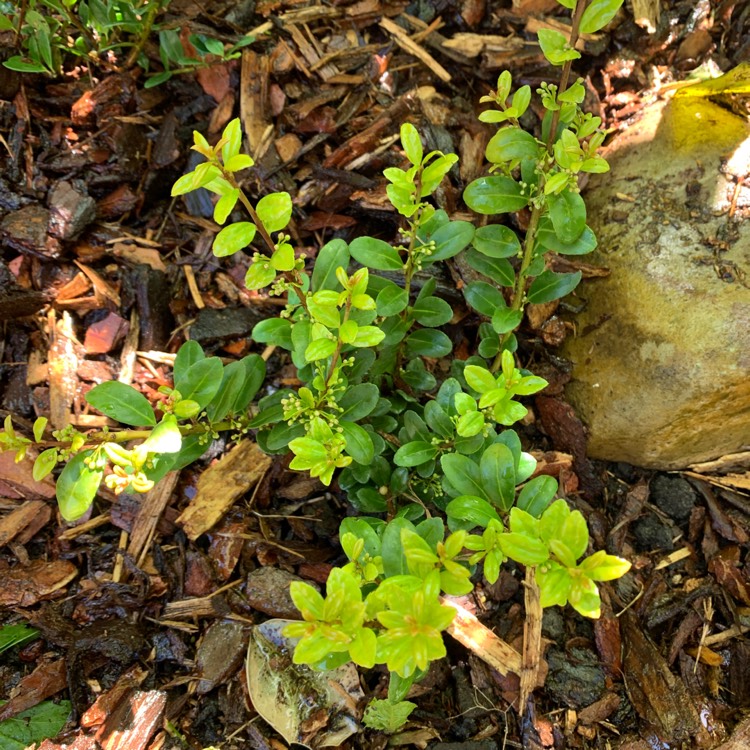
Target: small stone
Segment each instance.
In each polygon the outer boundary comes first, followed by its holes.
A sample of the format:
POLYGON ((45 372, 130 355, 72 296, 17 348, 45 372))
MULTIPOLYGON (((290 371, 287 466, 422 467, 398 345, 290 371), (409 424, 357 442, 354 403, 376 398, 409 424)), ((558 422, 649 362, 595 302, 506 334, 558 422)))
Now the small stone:
POLYGON ((256 323, 262 318, 254 308, 226 308, 222 309, 204 308, 198 312, 195 320, 190 329, 190 338, 205 346, 230 340, 249 336, 256 323))
POLYGON ((5 243, 20 252, 29 253, 48 258, 57 258, 61 253, 61 248, 58 240, 47 233, 50 220, 50 211, 37 204, 30 204, 5 216, 0 224, 0 233, 5 243))
POLYGON ((651 513, 635 521, 631 527, 638 549, 643 552, 670 551, 674 549, 673 538, 673 532, 669 525, 655 514, 651 513))
POLYGON ((589 222, 600 242, 591 262, 609 268, 610 276, 581 284, 576 294, 587 304, 575 321, 580 334, 566 340, 564 354, 574 365, 567 396, 589 429, 588 456, 662 470, 678 469, 740 450, 747 443, 750 402, 750 291, 741 278, 750 256, 750 185, 740 186, 726 174, 729 164, 740 161, 741 144, 750 138, 750 123, 703 97, 677 95, 669 102, 646 106, 641 120, 615 139, 609 151, 610 173, 592 176, 586 194, 589 222), (733 222, 726 222, 733 201, 737 208, 733 222), (627 223, 618 223, 619 212, 628 212, 627 223))
POLYGON ((552 647, 547 654, 549 671, 545 686, 546 690, 553 696, 555 702, 577 708, 591 705, 602 697, 606 690, 606 680, 604 671, 595 653, 584 648, 572 648, 568 654, 560 648, 552 647))
POLYGON ((696 502, 696 494, 689 482, 681 476, 659 474, 654 477, 650 484, 650 499, 663 512, 678 523, 683 523, 689 520, 693 508, 696 502))
POLYGON ((96 202, 86 193, 84 188, 76 186, 66 181, 61 181, 55 186, 50 195, 49 233, 61 240, 71 240, 78 236, 96 217, 96 202))
POLYGON ((256 610, 272 617, 287 619, 299 619, 299 612, 293 602, 289 593, 289 585, 295 581, 303 581, 299 577, 275 567, 263 567, 249 573, 245 586, 245 593, 248 603, 256 610))

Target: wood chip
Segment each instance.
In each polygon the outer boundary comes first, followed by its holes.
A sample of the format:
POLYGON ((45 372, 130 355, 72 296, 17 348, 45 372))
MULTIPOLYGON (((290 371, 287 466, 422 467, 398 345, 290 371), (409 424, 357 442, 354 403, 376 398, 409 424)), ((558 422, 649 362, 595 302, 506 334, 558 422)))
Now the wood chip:
MULTIPOLYGON (((0 454, 0 494, 9 497, 29 499, 40 498, 50 499, 55 497, 55 483, 50 475, 41 481, 34 480, 32 472, 33 460, 15 461, 15 451, 5 451, 0 454)), ((28 455, 32 459, 35 455, 30 451, 28 455)))
POLYGON ((148 691, 132 690, 123 699, 96 733, 95 738, 104 750, 145 750, 155 732, 161 725, 167 698, 166 692, 156 690, 148 691))
POLYGON ((24 503, 19 507, 7 515, 0 519, 0 548, 8 543, 21 533, 47 506, 45 502, 40 500, 31 500, 24 503))
POLYGON ((380 26, 390 34, 391 34, 394 40, 402 49, 418 59, 427 67, 439 78, 446 83, 451 81, 451 74, 425 50, 418 44, 414 40, 410 38, 403 28, 385 16, 380 22, 380 26))
POLYGON ((522 657, 520 653, 509 644, 498 637, 495 633, 485 626, 470 612, 450 599, 443 599, 442 603, 456 609, 457 613, 447 631, 452 637, 468 648, 481 659, 502 675, 515 674, 520 675, 523 667, 522 657))
POLYGON ((49 377, 50 419, 51 425, 56 429, 63 429, 70 421, 70 411, 78 386, 77 372, 79 361, 80 344, 76 341, 72 327, 72 320, 70 314, 64 310, 60 319, 56 321, 54 311, 49 311, 48 320, 51 341, 48 354, 49 377))
POLYGON ((198 481, 196 495, 177 520, 189 538, 194 540, 214 526, 224 515, 238 498, 254 487, 271 465, 271 458, 262 452, 253 441, 243 440, 217 462, 205 470, 198 481))
POLYGON ((152 539, 157 525, 168 504, 179 478, 179 472, 170 472, 151 489, 145 496, 141 504, 140 509, 132 528, 127 552, 140 564, 144 555, 148 548, 152 539))
POLYGON ((0 708, 0 723, 36 705, 47 698, 53 696, 67 687, 67 672, 65 658, 52 662, 43 662, 30 674, 23 678, 14 690, 14 697, 0 708))
POLYGON ((119 704, 129 691, 140 686, 148 675, 149 671, 139 665, 135 665, 121 675, 111 689, 99 695, 95 702, 81 717, 80 723, 82 727, 89 728, 102 725, 119 704))
POLYGON ((25 566, 20 565, 8 570, 3 571, 3 584, 0 588, 0 606, 9 607, 19 606, 29 607, 41 600, 52 596, 78 575, 78 570, 74 564, 66 560, 59 560, 52 562, 45 562, 41 560, 36 560, 25 566))
POLYGON ((242 54, 240 97, 240 114, 244 130, 248 140, 250 154, 258 161, 260 145, 267 127, 270 123, 268 116, 268 87, 269 61, 267 56, 259 54, 245 47, 242 54))
POLYGON ((632 612, 628 610, 622 618, 624 645, 623 668, 628 677, 627 684, 629 696, 636 711, 645 722, 654 728, 663 740, 670 743, 674 741, 689 741, 703 732, 698 714, 684 683, 679 677, 671 673, 665 660, 658 649, 643 632, 643 627, 632 612))

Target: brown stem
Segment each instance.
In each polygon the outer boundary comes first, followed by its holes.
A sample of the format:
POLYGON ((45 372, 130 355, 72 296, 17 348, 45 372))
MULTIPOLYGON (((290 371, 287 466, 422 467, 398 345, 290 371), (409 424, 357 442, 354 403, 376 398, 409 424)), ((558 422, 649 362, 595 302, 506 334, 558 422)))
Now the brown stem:
MULTIPOLYGON (((125 443, 134 440, 145 440, 151 435, 152 429, 145 430, 122 430, 115 432, 95 432, 87 435, 85 445, 94 444, 101 444, 106 442, 125 443)), ((198 435, 213 431, 219 432, 233 428, 231 422, 225 421, 213 425, 209 428, 200 424, 179 427, 182 436, 198 435)), ((38 447, 42 448, 61 447, 70 447, 71 441, 44 440, 34 444, 38 447)))
MULTIPOLYGON (((516 280, 511 306, 512 311, 518 311, 523 309, 526 281, 526 273, 532 261, 536 233, 542 214, 542 209, 535 205, 532 211, 526 234, 521 265, 516 280)), ((569 44, 573 49, 579 37, 580 21, 589 0, 578 0, 572 18, 571 34, 569 44)), ((554 143, 555 135, 559 123, 560 109, 554 111, 546 144, 547 155, 551 152, 554 143)), ((572 68, 572 60, 567 60, 564 65, 561 74, 557 97, 567 89, 572 68)), ((502 361, 502 352, 514 331, 508 331, 501 337, 500 350, 496 356, 491 367, 491 372, 496 372, 500 369, 502 361)), ((544 184, 544 177, 541 176, 538 188, 542 191, 544 184)))
POLYGON ((161 10, 162 2, 154 2, 153 6, 150 8, 142 27, 140 35, 129 55, 126 62, 126 68, 132 67, 137 61, 139 55, 143 49, 150 34, 157 14, 161 10))
MULTIPOLYGON (((276 245, 262 223, 256 211, 242 189, 236 181, 233 174, 222 169, 223 176, 233 188, 239 190, 239 199, 250 216, 260 235, 272 255, 276 250, 276 245)), ((283 274, 286 280, 296 287, 297 294, 304 309, 308 310, 307 303, 301 282, 297 278, 296 272, 284 272, 283 274)))

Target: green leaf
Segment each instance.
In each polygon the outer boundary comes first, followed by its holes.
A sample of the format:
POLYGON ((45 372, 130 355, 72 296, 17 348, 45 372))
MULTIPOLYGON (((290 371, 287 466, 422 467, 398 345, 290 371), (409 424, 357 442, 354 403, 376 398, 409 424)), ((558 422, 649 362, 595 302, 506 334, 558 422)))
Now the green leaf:
POLYGON ((71 701, 63 700, 58 703, 47 701, 42 702, 18 714, 14 717, 0 722, 0 746, 5 750, 25 750, 36 745, 46 739, 55 737, 64 728, 71 711, 71 701))
POLYGON ((557 606, 563 606, 567 603, 572 583, 572 578, 566 569, 554 562, 550 562, 537 569, 536 576, 540 591, 540 603, 542 607, 557 606))
POLYGON ((562 66, 566 61, 580 58, 580 53, 570 47, 566 38, 563 34, 555 30, 541 28, 538 32, 538 37, 541 49, 546 59, 552 64, 556 66, 562 66))
POLYGON ((512 507, 515 499, 515 486, 516 482, 514 457, 510 449, 501 443, 494 443, 485 450, 480 459, 480 476, 485 495, 492 504, 507 511, 512 507))
POLYGON ((572 553, 574 561, 577 561, 586 551, 589 539, 589 534, 586 521, 580 511, 575 510, 571 512, 563 524, 560 540, 565 544, 572 553))
MULTIPOLYGON (((162 84, 171 79, 173 73, 170 71, 163 71, 147 78, 144 84, 144 88, 147 89, 153 88, 162 84)), ((172 195, 176 195, 181 194, 172 192, 172 195)))
POLYGON ((435 244, 429 255, 422 256, 423 264, 449 259, 453 257, 470 244, 474 235, 474 227, 469 221, 451 221, 438 228, 430 238, 435 244))
POLYGON ((58 461, 58 448, 49 448, 39 454, 34 462, 32 470, 32 476, 35 481, 39 482, 51 473, 58 461))
POLYGON ((553 499, 558 489, 558 482, 553 477, 545 475, 540 475, 532 479, 524 486, 519 495, 516 502, 516 507, 525 511, 536 518, 539 518, 553 499))
POLYGON ((515 273, 509 261, 504 258, 495 258, 489 257, 471 248, 465 254, 465 260, 472 269, 489 278, 497 284, 501 286, 512 287, 515 283, 515 273))
POLYGON ((219 232, 216 237, 213 244, 213 252, 216 257, 225 257, 234 254, 251 243, 256 233, 256 226, 250 222, 237 222, 226 227, 219 232))
POLYGON ((478 178, 471 183, 467 187, 463 195, 465 203, 473 210, 478 213, 488 215, 513 212, 525 207, 528 203, 528 197, 522 194, 520 184, 511 178, 504 176, 490 176, 478 178))
POLYGON ((499 334, 503 334, 516 329, 521 323, 524 313, 520 310, 514 310, 507 308, 498 308, 492 316, 491 324, 494 331, 499 334))
MULTIPOLYGON (((235 118, 227 124, 222 133, 222 138, 226 139, 226 143, 222 146, 222 159, 225 164, 240 152, 242 136, 242 128, 240 118, 235 118)), ((178 55, 182 55, 182 45, 178 35, 173 44, 173 54, 178 55)))
POLYGON ((156 425, 156 419, 152 408, 145 396, 139 392, 133 387, 117 381, 109 381, 97 385, 86 394, 86 401, 92 406, 103 414, 119 422, 133 426, 156 425))
POLYGON ((422 441, 412 441, 400 447, 395 454, 393 458, 394 463, 398 466, 411 467, 418 466, 436 457, 438 453, 438 449, 430 443, 422 441))
POLYGON ((94 452, 89 450, 74 456, 65 466, 56 483, 56 495, 61 515, 66 521, 71 522, 77 520, 90 508, 103 477, 103 470, 91 470, 84 464, 84 460, 94 452))
POLYGON ((267 344, 273 344, 287 350, 292 350, 292 323, 288 319, 274 318, 270 318, 260 322, 254 326, 251 335, 252 339, 257 342, 267 344))
POLYGON ((593 251, 597 246, 597 240, 593 231, 586 225, 580 236, 572 243, 565 243, 560 240, 556 233, 549 218, 545 216, 540 222, 537 232, 537 242, 541 247, 552 251, 562 255, 584 255, 593 251))
POLYGON ((498 224, 492 224, 477 229, 472 242, 474 248, 484 255, 494 258, 508 258, 520 256, 522 250, 519 239, 513 230, 506 226, 498 224))
POLYGON ((357 331, 354 339, 350 344, 355 347, 374 347, 381 343, 385 337, 385 332, 376 326, 360 326, 357 331))
POLYGON ((617 13, 622 4, 623 0, 593 0, 586 8, 581 19, 579 28, 581 34, 590 34, 599 31, 609 24, 617 13))
POLYGON ((422 172, 421 184, 422 188, 420 197, 424 197, 431 194, 439 185, 455 163, 458 161, 458 155, 450 153, 442 155, 432 161, 422 172))
POLYGON ((47 72, 45 66, 37 62, 29 62, 20 56, 15 55, 3 62, 4 67, 17 72, 28 73, 43 73, 47 72))
POLYGON ((264 255, 264 259, 253 261, 248 270, 245 276, 245 285, 247 289, 254 290, 264 288, 274 281, 276 277, 276 271, 271 264, 270 260, 266 260, 264 255))
POLYGON ((438 327, 447 323, 453 318, 453 311, 450 305, 442 299, 435 297, 424 297, 416 300, 411 312, 416 321, 421 325, 429 327, 438 327))
POLYGON ((414 524, 402 517, 396 517, 388 523, 382 535, 381 550, 385 575, 389 577, 408 574, 408 567, 401 540, 401 529, 408 529, 415 532, 414 524))
POLYGON ((452 438, 454 434, 455 430, 453 423, 449 415, 437 401, 433 400, 427 403, 424 408, 424 419, 429 428, 443 438, 452 438))
POLYGON ((33 425, 33 433, 35 442, 39 442, 42 440, 44 432, 48 422, 48 418, 41 416, 36 419, 33 425))
POLYGON ((524 565, 539 565, 545 562, 549 559, 549 551, 546 544, 540 540, 531 538, 523 534, 517 533, 507 533, 498 536, 498 543, 501 549, 506 556, 514 561, 524 565))
POLYGON ((472 437, 482 432, 485 426, 485 422, 483 414, 477 411, 473 411, 462 415, 457 422, 456 429, 457 434, 462 437, 472 437))
POLYGON ((570 244, 576 242, 586 227, 586 209, 584 200, 579 193, 570 190, 566 190, 559 194, 547 196, 549 215, 556 235, 563 243, 570 244))
POLYGON ((374 410, 378 403, 380 396, 379 388, 375 385, 371 383, 364 383, 349 387, 343 395, 338 400, 338 404, 343 410, 339 415, 339 419, 344 419, 355 422, 367 416, 374 410))
POLYGON ((182 442, 182 436, 178 426, 176 417, 171 414, 165 414, 161 421, 152 431, 150 436, 139 447, 144 451, 150 453, 176 453, 180 451, 182 442))
POLYGON ((536 304, 552 301, 563 297, 573 291, 579 283, 582 277, 581 270, 574 273, 557 273, 550 270, 546 270, 535 278, 530 287, 528 292, 527 299, 529 303, 536 304))
POLYGON ((468 385, 474 390, 479 393, 486 393, 497 388, 497 383, 495 377, 484 367, 473 365, 467 365, 464 369, 464 376, 468 385))
POLYGON ((318 253, 312 273, 311 288, 313 292, 324 290, 337 290, 341 288, 336 278, 336 269, 340 267, 347 270, 350 259, 348 244, 342 239, 333 239, 324 245, 318 253))
POLYGON ((502 293, 495 287, 487 282, 478 281, 468 283, 464 289, 464 295, 469 305, 481 314, 491 318, 497 309, 503 309, 507 307, 502 293))
POLYGON ((401 271, 405 266, 398 253, 392 246, 385 242, 371 237, 359 237, 351 243, 349 249, 352 257, 366 267, 383 271, 401 271))
POLYGON ((336 349, 337 342, 334 339, 324 338, 313 340, 305 350, 304 357, 307 362, 314 362, 331 356, 336 349))
POLYGON ((631 567, 631 563, 621 558, 608 554, 603 550, 599 550, 584 560, 578 567, 583 573, 587 577, 595 581, 607 581, 614 580, 623 576, 631 567))
POLYGON ((210 403, 217 393, 221 385, 223 373, 223 366, 221 360, 217 357, 210 357, 198 361, 193 364, 183 373, 175 373, 175 387, 184 400, 191 400, 197 402, 202 410, 210 403))
POLYGON ((443 357, 449 355, 452 350, 452 343, 448 336, 443 332, 431 329, 421 329, 408 336, 406 340, 406 351, 408 357, 421 356, 436 358, 443 357))
POLYGON ((402 145, 407 156, 412 165, 417 166, 421 164, 423 156, 423 149, 421 139, 417 129, 410 123, 403 123, 400 130, 400 136, 402 145))
POLYGON ((519 127, 511 126, 499 130, 490 140, 486 149, 486 159, 492 163, 503 163, 513 159, 538 158, 540 145, 532 135, 519 127))
POLYGON ((260 199, 256 206, 256 212, 261 220, 266 231, 270 233, 282 230, 287 226, 291 218, 293 206, 291 198, 289 194, 285 192, 278 192, 267 195, 260 199))
POLYGON ((408 293, 403 289, 394 283, 390 282, 378 292, 376 299, 376 307, 378 316, 385 317, 396 315, 401 312, 407 307, 409 299, 408 293))
POLYGON ((234 208, 239 197, 240 191, 239 189, 233 189, 221 196, 214 209, 214 220, 219 224, 224 224, 224 223, 234 208))
POLYGON ((244 367, 244 380, 241 387, 234 392, 234 400, 228 414, 238 414, 244 411, 258 392, 265 379, 266 373, 266 364, 262 357, 256 354, 246 355, 239 363, 244 367))
POLYGON ((446 507, 446 513, 450 518, 454 518, 460 521, 469 523, 473 526, 480 526, 485 529, 491 520, 502 522, 495 508, 487 501, 479 497, 467 495, 462 495, 450 501, 446 507))
POLYGON ((480 468, 476 463, 466 456, 455 453, 441 456, 440 463, 446 479, 457 496, 466 495, 475 496, 487 500, 486 494, 480 478, 480 468))
POLYGON ((26 623, 17 623, 19 624, 4 625, 0 629, 0 653, 14 647, 35 639, 39 633, 36 629, 32 628, 26 623))
POLYGON ((298 424, 289 425, 283 421, 274 426, 268 434, 266 440, 266 444, 269 450, 274 451, 282 449, 288 449, 290 443, 294 440, 302 437, 305 433, 304 428, 298 424))
POLYGON ((173 368, 173 379, 175 383, 179 382, 183 382, 191 366, 201 360, 205 359, 205 354, 198 341, 188 340, 179 349, 176 356, 173 368))
POLYGON ((374 448, 372 440, 368 431, 356 423, 347 421, 340 421, 339 424, 343 431, 343 436, 346 441, 346 451, 358 464, 369 465, 374 457, 374 448))
POLYGON ((227 171, 232 172, 237 172, 252 167, 255 161, 248 155, 244 154, 237 154, 224 163, 227 171))
POLYGON ((284 272, 293 270, 295 263, 295 256, 293 247, 289 244, 285 242, 278 245, 277 249, 273 253, 271 257, 271 265, 274 270, 284 272))

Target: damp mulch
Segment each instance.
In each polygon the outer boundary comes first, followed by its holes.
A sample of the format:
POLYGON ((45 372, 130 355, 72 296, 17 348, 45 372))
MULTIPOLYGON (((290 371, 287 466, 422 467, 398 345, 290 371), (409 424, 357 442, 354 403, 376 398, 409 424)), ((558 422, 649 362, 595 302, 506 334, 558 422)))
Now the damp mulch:
MULTIPOLYGON (((258 39, 237 58, 147 89, 140 69, 74 74, 57 81, 0 70, 0 321, 0 413, 23 431, 41 414, 57 427, 100 428, 106 420, 86 406, 85 394, 95 385, 118 377, 151 396, 170 381, 174 352, 187 337, 229 361, 254 351, 267 356, 271 387, 295 385, 294 369, 282 353, 262 349, 248 337, 256 322, 279 312, 279 301, 243 288, 250 256, 213 257, 212 201, 205 190, 172 200, 170 185, 195 164, 189 148, 195 128, 214 140, 232 117, 239 116, 256 165, 243 179, 251 197, 285 189, 294 197, 293 242, 309 258, 332 236, 350 240, 365 233, 393 241, 400 221, 386 200, 383 168, 400 164, 396 143, 400 123, 415 122, 428 146, 460 154, 460 166, 438 192, 437 200, 450 214, 464 214, 461 188, 483 171, 483 149, 493 130, 477 121, 478 100, 507 68, 520 86, 553 78, 534 40, 538 28, 566 26, 553 0, 418 2, 363 0, 322 5, 279 0, 237 3, 173 1, 163 23, 181 29, 187 54, 192 30, 232 41, 252 29, 258 39)), ((3 653, 0 665, 0 720, 17 715, 45 701, 71 700, 71 717, 59 737, 42 748, 277 748, 285 746, 248 701, 243 664, 250 628, 268 618, 294 616, 287 585, 298 578, 321 584, 343 555, 335 542, 339 522, 352 511, 343 492, 289 470, 286 457, 264 457, 250 440, 233 447, 223 435, 200 463, 168 478, 144 498, 102 492, 84 522, 68 527, 56 512, 53 481, 34 482, 27 464, 0 453, 0 625, 29 623, 38 634, 3 653)), ((750 746, 750 648, 743 636, 750 624, 750 501, 745 490, 723 484, 719 474, 669 475, 587 460, 584 428, 564 401, 565 366, 555 354, 573 310, 535 309, 522 330, 520 355, 552 384, 536 401, 521 436, 588 519, 594 545, 634 561, 630 574, 603 589, 603 616, 588 622, 568 608, 546 610, 543 621, 545 684, 519 707, 518 684, 454 641, 412 696, 418 707, 394 744, 445 750, 506 748, 745 748, 750 746)), ((728 69, 748 57, 750 16, 744 3, 725 0, 719 4, 639 2, 637 24, 628 5, 609 32, 584 37, 576 70, 586 81, 586 107, 616 130, 627 126, 643 103, 700 66, 728 69)), ((523 572, 510 566, 493 586, 481 580, 467 605, 485 626, 520 650, 523 637, 523 572)), ((460 358, 475 352, 479 319, 461 302, 459 269, 441 269, 438 287, 462 322, 449 331, 460 358)), ((341 747, 385 748, 389 738, 363 729, 341 747)), ((361 677, 367 698, 384 695, 386 673, 374 669, 361 677)), ((532 108, 523 125, 537 128, 540 113, 532 108)), ((522 212, 509 220, 521 231, 528 219, 522 212)), ((158 62, 155 40, 145 50, 158 62)))

